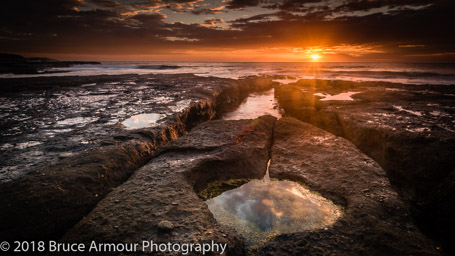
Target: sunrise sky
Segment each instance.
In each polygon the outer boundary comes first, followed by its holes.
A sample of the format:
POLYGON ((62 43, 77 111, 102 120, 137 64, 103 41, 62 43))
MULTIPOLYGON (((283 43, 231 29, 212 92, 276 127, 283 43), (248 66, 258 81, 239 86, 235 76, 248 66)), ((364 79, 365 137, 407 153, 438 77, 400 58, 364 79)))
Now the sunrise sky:
POLYGON ((34 56, 49 57, 64 60, 140 60, 163 61, 380 61, 406 61, 455 62, 455 20, 454 16, 455 0, 441 0, 295 0, 1 0, 0 5, 0 52, 16 53, 30 57, 34 56))

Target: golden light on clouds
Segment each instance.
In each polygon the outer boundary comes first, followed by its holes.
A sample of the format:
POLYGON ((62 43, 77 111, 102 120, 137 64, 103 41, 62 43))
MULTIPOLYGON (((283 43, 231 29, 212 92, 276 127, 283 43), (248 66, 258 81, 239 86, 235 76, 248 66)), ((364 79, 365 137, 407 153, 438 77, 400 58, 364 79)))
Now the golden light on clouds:
POLYGON ((296 48, 292 48, 292 53, 296 55, 300 55, 302 60, 321 61, 323 58, 323 61, 342 61, 351 58, 356 58, 361 57, 372 54, 383 53, 380 45, 370 45, 368 44, 356 45, 340 44, 342 45, 328 46, 323 46, 319 45, 306 47, 296 48))

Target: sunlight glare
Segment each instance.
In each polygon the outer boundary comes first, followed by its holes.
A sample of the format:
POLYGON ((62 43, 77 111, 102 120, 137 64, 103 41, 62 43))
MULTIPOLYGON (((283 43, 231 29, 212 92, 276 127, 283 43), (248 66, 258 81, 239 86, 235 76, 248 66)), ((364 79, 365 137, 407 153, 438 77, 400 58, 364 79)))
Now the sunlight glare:
POLYGON ((316 60, 320 58, 321 57, 317 54, 313 54, 312 56, 311 54, 311 58, 314 60, 316 60))

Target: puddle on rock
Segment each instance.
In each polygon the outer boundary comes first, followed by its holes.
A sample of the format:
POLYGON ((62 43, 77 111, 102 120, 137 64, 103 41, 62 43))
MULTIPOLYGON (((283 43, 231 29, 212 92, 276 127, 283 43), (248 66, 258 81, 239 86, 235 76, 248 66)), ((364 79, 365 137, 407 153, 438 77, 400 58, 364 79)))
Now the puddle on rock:
POLYGON ((74 126, 78 126, 82 127, 90 123, 97 121, 100 118, 96 117, 76 117, 74 118, 70 118, 59 121, 57 121, 55 125, 58 127, 74 126))
POLYGON ((271 115, 281 119, 282 115, 282 112, 278 104, 278 100, 274 96, 274 89, 273 89, 260 93, 253 93, 242 103, 240 105, 237 109, 231 112, 225 114, 222 118, 224 120, 254 119, 260 116, 265 115, 271 115))
POLYGON ((149 127, 153 127, 158 125, 157 122, 158 121, 165 117, 165 115, 161 114, 151 113, 153 114, 141 114, 133 116, 125 120, 121 123, 125 128, 129 130, 132 129, 136 129, 149 127))
POLYGON ((267 173, 263 180, 254 180, 234 189, 223 192, 221 195, 206 201, 208 207, 213 214, 215 218, 219 223, 232 227, 245 237, 248 249, 253 250, 265 244, 269 239, 281 234, 301 232, 307 230, 311 230, 320 229, 332 225, 342 214, 341 208, 322 196, 305 188, 296 182, 288 181, 270 180, 267 173))
POLYGON ((355 100, 350 96, 357 94, 361 92, 344 92, 346 93, 341 93, 336 95, 332 95, 323 93, 316 93, 313 95, 323 97, 320 101, 329 101, 333 100, 340 101, 351 101, 355 100))
POLYGON ((295 83, 299 81, 300 79, 301 78, 286 77, 288 78, 280 79, 274 79, 273 82, 277 82, 281 84, 285 84, 286 86, 286 84, 295 83))

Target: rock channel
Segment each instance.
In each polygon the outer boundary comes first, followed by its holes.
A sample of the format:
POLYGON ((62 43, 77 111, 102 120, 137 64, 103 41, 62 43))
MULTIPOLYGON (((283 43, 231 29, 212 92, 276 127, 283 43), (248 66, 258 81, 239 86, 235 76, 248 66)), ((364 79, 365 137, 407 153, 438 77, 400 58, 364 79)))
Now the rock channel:
POLYGON ((265 255, 438 255, 431 241, 421 234, 415 226, 405 205, 391 186, 383 169, 370 158, 362 153, 349 141, 292 118, 284 118, 277 120, 269 115, 252 120, 220 120, 203 123, 190 132, 160 149, 156 157, 133 174, 128 181, 114 189, 83 219, 64 235, 60 242, 79 242, 102 241, 129 243, 145 240, 160 242, 194 243, 214 240, 228 245, 226 255, 245 255, 244 239, 236 231, 216 222, 204 201, 196 194, 212 181, 239 178, 263 178, 267 163, 271 157, 270 174, 271 178, 288 179, 302 183, 327 198, 344 207, 344 215, 332 226, 324 229, 281 235, 272 239, 256 253, 265 255), (173 227, 163 230, 163 223, 173 227))

